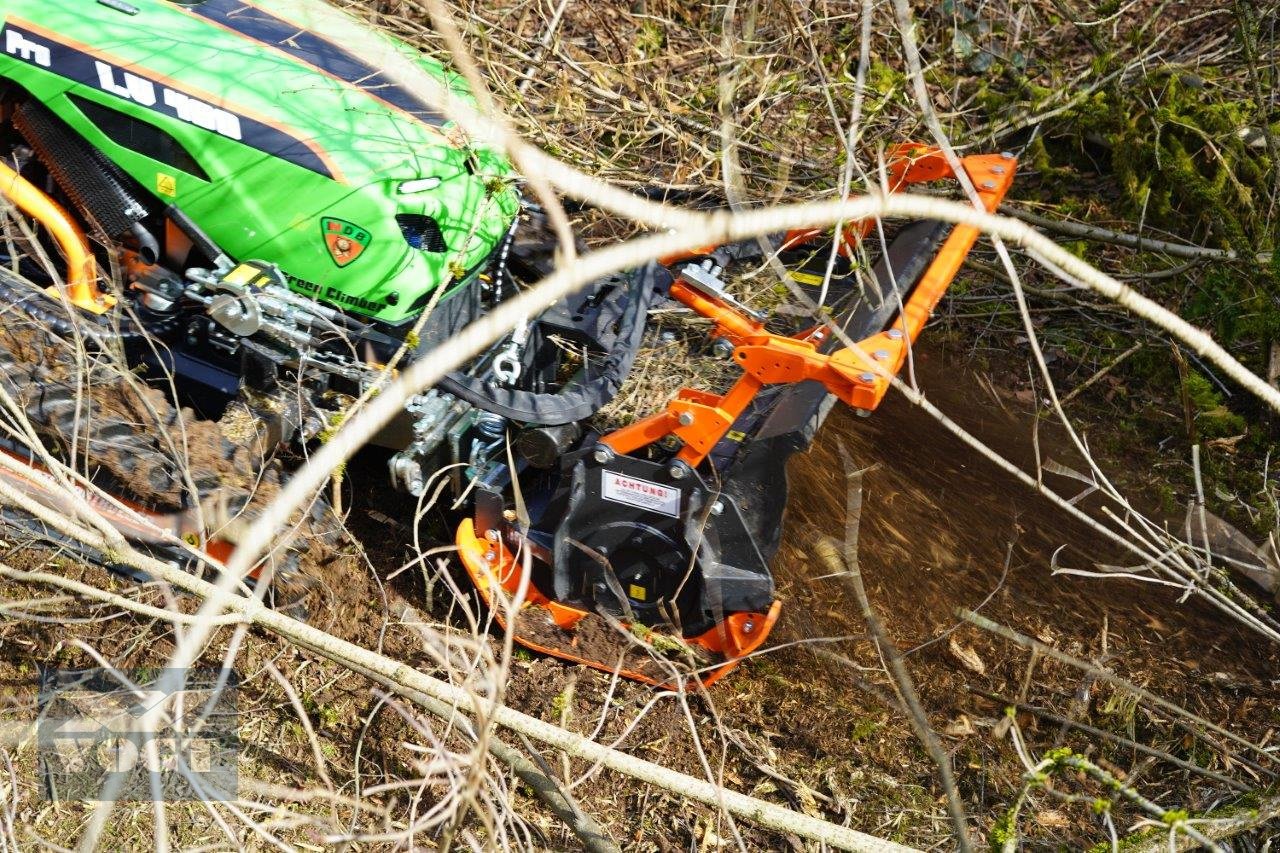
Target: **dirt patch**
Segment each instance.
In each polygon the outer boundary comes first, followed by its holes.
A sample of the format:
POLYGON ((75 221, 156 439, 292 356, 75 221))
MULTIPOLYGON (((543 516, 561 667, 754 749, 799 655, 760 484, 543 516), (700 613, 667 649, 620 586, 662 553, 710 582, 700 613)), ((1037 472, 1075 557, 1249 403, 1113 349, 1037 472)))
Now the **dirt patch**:
MULTIPOLYGON (((704 776, 703 757, 733 787, 918 847, 951 844, 937 771, 910 730, 848 587, 813 556, 814 533, 845 537, 846 483, 837 448, 844 445, 864 472, 859 561, 871 602, 902 652, 930 721, 945 743, 973 832, 988 840, 1023 784, 1024 767, 1009 737, 1004 703, 1012 701, 1157 748, 1217 773, 1236 774, 1238 757, 1216 750, 1108 683, 963 624, 954 613, 962 606, 1078 657, 1090 659, 1243 736, 1262 742, 1279 720, 1273 712, 1278 651, 1196 599, 1179 603, 1177 592, 1147 584, 1051 575, 1052 563, 1077 568, 1122 561, 1118 548, 974 454, 929 417, 895 393, 871 419, 835 410, 810 453, 793 458, 788 526, 774 567, 784 611, 765 651, 690 703, 691 714, 638 684, 612 683, 608 675, 539 657, 516 663, 506 697, 511 706, 602 739, 624 735, 622 746, 693 775, 704 776)), ((1033 756, 1064 745, 1091 757, 1162 805, 1200 811, 1231 801, 1235 790, 1099 737, 1024 710, 1012 718, 1033 756)), ((932 347, 916 353, 916 373, 929 399, 993 447, 1026 467, 1032 462, 1032 414, 1010 393, 990 393, 966 364, 932 347)), ((699 844, 707 832, 729 838, 729 827, 698 807, 654 812, 653 795, 628 780, 607 775, 600 783, 574 793, 635 850, 665 849, 655 838, 699 844)), ((1097 814, 1036 794, 1036 815, 1017 826, 1028 844, 1079 850, 1107 837, 1097 814)), ((1040 453, 1074 465, 1063 436, 1041 423, 1040 453)), ((742 826, 748 846, 779 850, 790 840, 742 826)), ((1106 792, 1072 777, 1061 788, 1091 799, 1106 792)), ((1119 803, 1112 816, 1117 826, 1130 826, 1140 815, 1119 803)), ((1073 495, 1072 482, 1058 478, 1050 484, 1073 495)), ((1090 434, 1105 434, 1107 424, 1092 424, 1090 434)))
POLYGON ((658 631, 631 632, 597 614, 587 614, 570 630, 565 630, 556 625, 546 611, 536 608, 527 608, 522 613, 517 625, 521 640, 578 661, 595 661, 609 671, 617 670, 635 674, 665 684, 677 684, 696 676, 699 671, 717 663, 703 650, 658 631))

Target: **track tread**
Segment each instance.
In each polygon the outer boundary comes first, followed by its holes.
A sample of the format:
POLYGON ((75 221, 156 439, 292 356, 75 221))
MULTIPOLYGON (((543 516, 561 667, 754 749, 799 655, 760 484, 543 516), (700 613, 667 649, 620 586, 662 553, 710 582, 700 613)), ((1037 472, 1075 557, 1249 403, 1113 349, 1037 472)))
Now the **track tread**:
MULTIPOLYGON (((90 472, 106 472, 105 489, 155 509, 177 509, 200 505, 213 530, 208 533, 232 540, 279 491, 282 475, 281 462, 263 455, 252 440, 240 443, 226 436, 219 422, 199 419, 190 409, 176 407, 164 392, 137 381, 125 381, 119 367, 102 357, 75 360, 71 343, 29 321, 10 314, 0 325, 0 386, 16 403, 53 454, 90 472), (183 474, 185 470, 197 492, 192 495, 183 474)), ((339 555, 349 552, 347 537, 323 501, 310 513, 298 519, 298 534, 283 564, 306 570, 324 567, 325 551, 335 547, 339 555)))

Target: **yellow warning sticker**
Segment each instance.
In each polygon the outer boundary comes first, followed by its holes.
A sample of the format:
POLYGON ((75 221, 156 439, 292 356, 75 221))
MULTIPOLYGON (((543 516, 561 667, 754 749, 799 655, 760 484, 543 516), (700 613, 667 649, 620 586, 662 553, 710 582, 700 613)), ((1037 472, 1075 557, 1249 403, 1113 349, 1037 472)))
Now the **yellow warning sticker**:
POLYGON ((628 592, 630 597, 635 600, 643 602, 647 600, 647 592, 645 588, 634 584, 630 584, 628 592))
POLYGON ((811 273, 796 271, 788 271, 789 277, 794 281, 801 284, 817 287, 823 285, 825 276, 811 273))
POLYGON ((163 173, 157 173, 156 178, 156 190, 158 194, 173 198, 177 196, 177 180, 175 176, 163 173))
POLYGON ((238 285, 247 285, 251 283, 261 274, 261 270, 257 267, 247 264, 243 264, 238 266, 225 276, 224 280, 230 283, 238 285))

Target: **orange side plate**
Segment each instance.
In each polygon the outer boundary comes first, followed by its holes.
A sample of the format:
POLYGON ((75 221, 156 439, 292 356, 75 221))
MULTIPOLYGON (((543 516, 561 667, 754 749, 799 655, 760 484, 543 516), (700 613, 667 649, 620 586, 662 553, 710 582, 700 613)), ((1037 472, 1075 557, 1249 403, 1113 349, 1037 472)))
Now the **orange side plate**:
MULTIPOLYGON (((520 614, 542 612, 569 638, 567 647, 552 646, 516 632, 514 638, 520 645, 533 651, 581 664, 641 682, 670 689, 697 685, 709 686, 731 671, 765 641, 778 617, 782 602, 775 601, 766 613, 734 613, 704 634, 684 639, 685 643, 722 658, 720 663, 691 672, 683 686, 639 671, 619 668, 614 662, 596 660, 578 654, 573 631, 588 612, 549 600, 530 582, 520 614)), ((507 623, 493 601, 495 583, 509 596, 514 595, 520 587, 523 574, 522 564, 497 536, 483 537, 477 536, 472 519, 465 519, 457 529, 456 542, 461 560, 472 581, 501 628, 507 630, 507 623)))

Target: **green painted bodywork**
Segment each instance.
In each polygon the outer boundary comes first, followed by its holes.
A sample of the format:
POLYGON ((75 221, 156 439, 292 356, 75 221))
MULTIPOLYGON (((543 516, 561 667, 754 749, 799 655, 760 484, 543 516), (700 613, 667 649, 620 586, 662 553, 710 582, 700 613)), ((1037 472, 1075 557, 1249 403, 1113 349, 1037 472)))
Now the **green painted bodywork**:
MULTIPOLYGON (((511 166, 500 153, 469 142, 452 121, 435 126, 385 102, 372 90, 339 79, 286 53, 213 23, 173 0, 126 0, 138 13, 128 14, 92 0, 0 0, 7 37, 0 37, 0 73, 46 105, 163 204, 175 202, 233 257, 275 262, 295 281, 295 289, 328 303, 396 325, 413 319, 439 286, 465 283, 491 255, 519 210, 511 166), (128 71, 153 81, 168 81, 187 94, 275 128, 321 153, 336 179, 139 103, 96 81, 65 77, 55 60, 44 67, 32 50, 50 42, 92 55, 112 68, 110 79, 123 89, 128 71), (207 181, 115 143, 84 115, 69 95, 93 101, 157 126, 177 140, 208 175, 207 181), (320 222, 325 217, 351 223, 368 232, 367 247, 343 267, 331 256, 320 222), (438 222, 448 251, 436 252, 410 247, 395 218, 397 214, 426 214, 438 222), (410 195, 397 191, 402 181, 439 178, 437 187, 410 195), (9 31, 17 26, 28 34, 25 45, 9 31)), ((398 67, 403 65, 467 105, 473 101, 458 76, 407 46, 390 40, 318 0, 254 0, 252 6, 328 39, 338 50, 398 67)))

